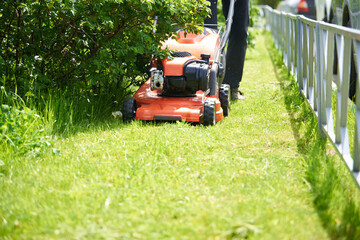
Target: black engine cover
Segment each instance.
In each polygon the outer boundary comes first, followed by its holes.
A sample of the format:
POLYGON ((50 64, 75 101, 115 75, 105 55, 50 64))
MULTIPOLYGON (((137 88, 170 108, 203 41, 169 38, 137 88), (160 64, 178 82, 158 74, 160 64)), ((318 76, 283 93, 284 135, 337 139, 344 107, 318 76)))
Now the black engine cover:
POLYGON ((188 62, 184 65, 183 72, 183 76, 180 77, 176 76, 165 76, 164 89, 164 95, 173 95, 180 96, 189 95, 193 95, 199 90, 206 91, 209 87, 209 74, 210 66, 206 61, 202 60, 193 60, 188 62))

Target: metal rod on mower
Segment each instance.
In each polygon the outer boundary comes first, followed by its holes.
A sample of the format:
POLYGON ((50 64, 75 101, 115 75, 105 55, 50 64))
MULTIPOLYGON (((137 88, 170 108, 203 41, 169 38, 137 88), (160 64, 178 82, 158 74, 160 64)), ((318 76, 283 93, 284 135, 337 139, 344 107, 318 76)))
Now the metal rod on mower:
POLYGON ((214 61, 211 68, 210 75, 210 79, 209 83, 210 87, 210 95, 216 95, 217 88, 217 84, 218 72, 220 61, 220 57, 223 53, 224 55, 226 45, 230 34, 232 22, 233 20, 234 11, 234 7, 236 0, 230 0, 230 2, 228 14, 225 26, 225 30, 220 40, 219 47, 215 54, 214 59, 214 61))

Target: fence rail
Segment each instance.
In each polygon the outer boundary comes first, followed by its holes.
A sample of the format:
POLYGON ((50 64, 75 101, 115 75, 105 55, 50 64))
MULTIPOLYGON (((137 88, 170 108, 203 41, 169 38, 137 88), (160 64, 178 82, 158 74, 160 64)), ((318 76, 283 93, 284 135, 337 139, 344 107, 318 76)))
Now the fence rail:
POLYGON ((300 91, 310 105, 318 119, 320 134, 324 133, 331 141, 346 164, 359 186, 360 186, 360 175, 359 175, 360 163, 360 94, 358 73, 360 72, 360 31, 319 21, 312 20, 302 16, 280 12, 269 7, 262 7, 262 11, 264 11, 266 20, 266 28, 270 30, 276 46, 282 53, 284 62, 291 74, 296 78, 298 85, 300 91), (355 125, 354 128, 349 130, 348 123, 348 110, 354 110, 355 125), (355 91, 355 105, 349 99, 349 91, 355 91), (350 149, 349 137, 353 144, 350 149), (333 99, 337 104, 333 108, 333 99), (351 79, 356 84, 350 85, 351 79), (350 76, 356 73, 356 78, 350 76), (334 76, 334 67, 337 74, 334 76), (335 88, 336 93, 332 93, 335 88))

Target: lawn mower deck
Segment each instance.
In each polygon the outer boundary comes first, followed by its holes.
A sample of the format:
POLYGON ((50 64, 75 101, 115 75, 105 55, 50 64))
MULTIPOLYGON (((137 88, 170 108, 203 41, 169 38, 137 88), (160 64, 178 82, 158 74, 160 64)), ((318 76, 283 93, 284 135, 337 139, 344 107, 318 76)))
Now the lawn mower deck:
POLYGON ((134 96, 137 104, 136 119, 141 120, 159 120, 178 121, 197 122, 212 125, 223 119, 223 109, 221 108, 221 104, 217 96, 207 96, 205 92, 199 90, 194 96, 188 97, 173 97, 161 96, 161 92, 157 90, 150 90, 150 79, 146 83, 141 86, 134 96), (209 114, 209 116, 204 116, 204 114, 209 114))

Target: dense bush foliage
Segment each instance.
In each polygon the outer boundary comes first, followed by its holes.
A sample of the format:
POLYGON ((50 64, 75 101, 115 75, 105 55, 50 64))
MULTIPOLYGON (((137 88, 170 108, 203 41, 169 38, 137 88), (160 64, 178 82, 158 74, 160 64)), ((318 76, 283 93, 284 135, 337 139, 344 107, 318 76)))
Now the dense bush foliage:
POLYGON ((252 30, 254 29, 252 29, 255 25, 258 19, 259 13, 259 8, 256 6, 254 6, 253 1, 250 1, 250 20, 249 27, 248 44, 248 48, 250 49, 255 48, 255 42, 256 36, 255 38, 256 33, 257 32, 252 30))
POLYGON ((128 1, 120 0, 1 0, 0 6, 0 151, 4 153, 8 150, 29 155, 37 154, 50 144, 49 134, 54 133, 67 133, 75 123, 95 122, 99 117, 110 116, 113 108, 120 108, 116 100, 120 100, 130 86, 140 83, 146 75, 146 66, 152 57, 167 54, 167 52, 160 49, 161 42, 172 36, 174 28, 181 28, 190 31, 196 31, 206 15, 208 2, 204 0, 134 0, 128 1), (153 26, 158 17, 156 28, 153 26))
POLYGON ((173 28, 177 27, 189 30, 195 30, 198 23, 202 22, 207 13, 207 2, 203 0, 134 0, 128 1, 122 0, 3 0, 0 3, 0 59, 1 85, 16 92, 21 96, 28 96, 37 91, 42 91, 52 88, 66 88, 70 86, 91 91, 96 94, 112 91, 116 88, 124 88, 139 80, 138 76, 143 76, 146 65, 153 55, 165 54, 159 48, 161 41, 171 36, 173 28), (159 18, 155 32, 154 27, 155 15, 159 18))
POLYGON ((281 0, 255 0, 254 3, 260 5, 267 5, 275 9, 276 8, 278 4, 281 0))

